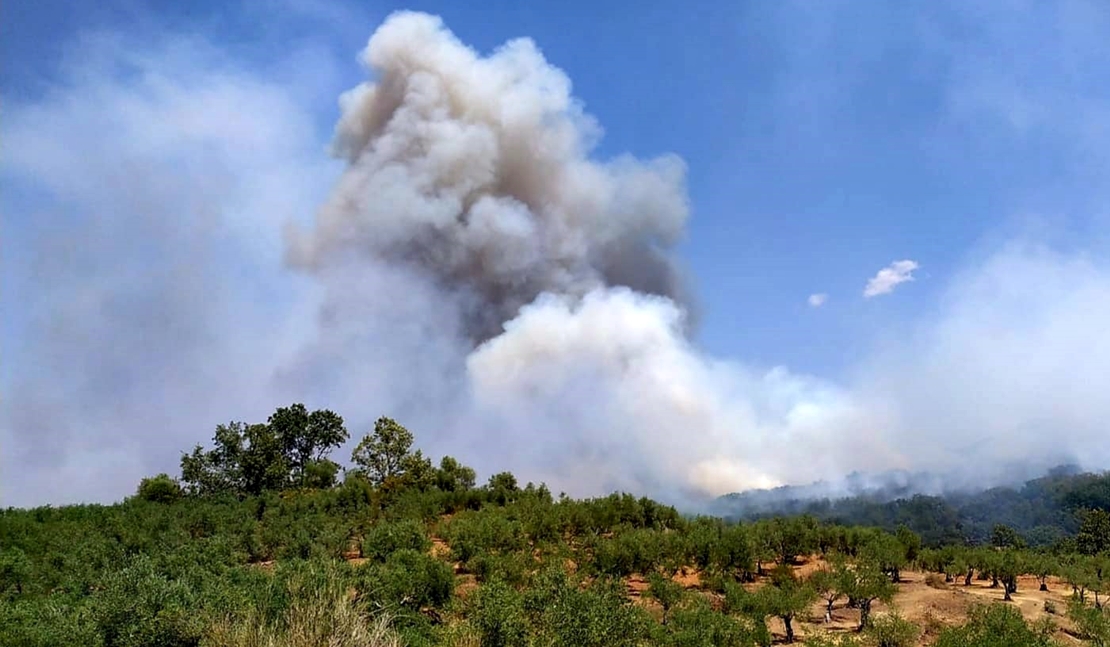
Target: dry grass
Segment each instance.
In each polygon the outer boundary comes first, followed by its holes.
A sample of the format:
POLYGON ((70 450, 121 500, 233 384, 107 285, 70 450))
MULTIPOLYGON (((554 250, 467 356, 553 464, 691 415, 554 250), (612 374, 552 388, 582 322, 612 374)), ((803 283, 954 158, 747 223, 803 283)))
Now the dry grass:
POLYGON ((389 617, 384 615, 371 618, 360 612, 345 593, 326 592, 301 598, 292 604, 279 624, 267 623, 254 614, 240 619, 227 619, 211 628, 203 644, 224 647, 401 647, 400 637, 391 629, 389 617))

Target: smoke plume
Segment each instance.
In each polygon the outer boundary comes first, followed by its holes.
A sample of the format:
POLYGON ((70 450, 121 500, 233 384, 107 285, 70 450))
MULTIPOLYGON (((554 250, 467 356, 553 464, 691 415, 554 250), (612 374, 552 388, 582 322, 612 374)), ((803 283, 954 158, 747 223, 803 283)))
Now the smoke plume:
POLYGON ((618 285, 683 301, 683 287, 670 252, 682 233, 688 213, 682 160, 670 155, 646 161, 624 158, 602 165, 587 158, 600 131, 571 96, 569 79, 546 61, 530 40, 513 40, 485 59, 455 39, 434 16, 403 12, 392 16, 374 35, 360 58, 377 78, 344 94, 332 149, 350 164, 308 236, 293 236, 291 259, 298 267, 317 268, 336 258, 364 257, 410 269, 465 302, 461 315, 466 334, 479 343, 500 333, 503 323, 543 292, 580 297, 595 289, 618 285))
POLYGON ((776 465, 766 459, 771 444, 797 442, 857 413, 835 391, 777 370, 763 376, 701 356, 688 342, 689 300, 673 253, 688 216, 683 162, 675 156, 597 162, 589 156, 601 130, 572 96, 568 77, 546 62, 531 40, 513 40, 485 58, 462 44, 433 16, 401 12, 390 17, 373 35, 361 58, 375 79, 344 94, 332 149, 348 166, 308 232, 291 231, 289 261, 314 274, 327 286, 326 342, 310 352, 319 367, 352 356, 370 373, 406 376, 402 385, 366 376, 390 407, 404 411, 416 424, 441 431, 454 427, 467 455, 493 453, 498 461, 578 494, 620 487, 648 493, 714 493, 775 484, 776 465))

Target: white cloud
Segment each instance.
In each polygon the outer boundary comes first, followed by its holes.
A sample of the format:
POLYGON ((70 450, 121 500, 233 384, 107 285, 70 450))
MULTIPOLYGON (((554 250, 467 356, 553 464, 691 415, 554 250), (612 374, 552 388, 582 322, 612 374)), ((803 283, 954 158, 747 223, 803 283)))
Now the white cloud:
POLYGON ((827 302, 828 296, 826 293, 816 293, 810 295, 807 300, 808 305, 814 308, 818 308, 822 306, 827 302))
POLYGON ((912 272, 920 267, 914 260, 900 260, 891 263, 888 267, 882 269, 873 277, 869 280, 862 295, 867 298, 889 293, 899 284, 913 280, 912 272))

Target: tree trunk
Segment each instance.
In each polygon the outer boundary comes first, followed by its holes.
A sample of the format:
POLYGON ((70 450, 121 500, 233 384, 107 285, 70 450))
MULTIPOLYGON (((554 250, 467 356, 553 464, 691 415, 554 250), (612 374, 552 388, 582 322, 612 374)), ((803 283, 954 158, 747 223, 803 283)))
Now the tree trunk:
POLYGON ((871 608, 871 600, 867 599, 859 600, 860 616, 860 624, 858 630, 861 631, 867 627, 869 623, 869 619, 871 608))
POLYGON ((973 569, 969 568, 965 577, 964 585, 970 587, 974 572, 973 569))
POLYGON ((1042 591, 1047 591, 1049 590, 1047 586, 1046 579, 1047 581, 1047 576, 1041 576, 1040 579, 1040 583, 1039 590, 1042 591))
POLYGON ((782 616, 784 623, 786 635, 786 643, 790 644, 794 642, 794 631, 792 625, 792 616, 782 616))

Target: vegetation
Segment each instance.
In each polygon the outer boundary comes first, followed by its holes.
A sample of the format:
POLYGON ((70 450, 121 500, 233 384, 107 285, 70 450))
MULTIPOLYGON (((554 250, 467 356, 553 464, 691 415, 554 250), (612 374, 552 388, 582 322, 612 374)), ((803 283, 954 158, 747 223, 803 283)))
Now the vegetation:
POLYGON ((1055 644, 1052 624, 1027 622, 1015 606, 999 603, 973 609, 965 623, 924 632, 892 608, 892 599, 908 571, 927 571, 934 587, 994 586, 1005 600, 1018 595, 1021 577, 1071 596, 1064 617, 1072 634, 1094 645, 1110 645, 1110 613, 1105 606, 1110 577, 1110 522, 1095 478, 1076 488, 1053 482, 1075 506, 1075 519, 1053 527, 1054 542, 1039 542, 1015 525, 995 524, 979 543, 967 536, 940 544, 923 536, 912 518, 884 529, 822 521, 819 515, 797 515, 740 522, 680 515, 674 508, 624 493, 589 500, 556 499, 544 485, 521 484, 509 473, 495 474, 479 487, 475 472, 450 456, 435 463, 418 451, 412 434, 396 421, 382 417, 357 445, 346 472, 328 456, 349 437, 341 416, 296 405, 279 409, 263 424, 232 422, 218 427, 208 448, 198 446, 182 456, 180 476, 161 474, 141 480, 133 496, 118 504, 0 510, 0 645, 105 647, 322 645, 641 646, 765 645, 800 640, 809 645, 1043 646, 1055 644), (818 629, 835 614, 841 626, 835 633, 818 629))

